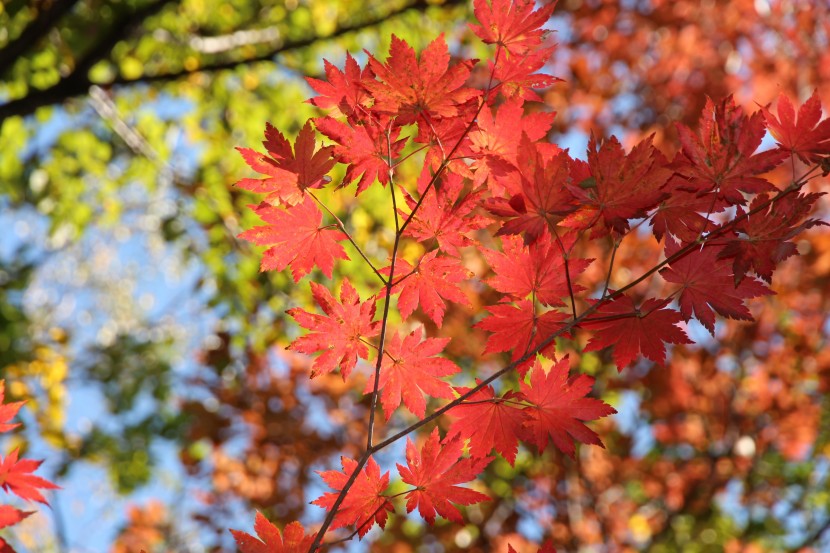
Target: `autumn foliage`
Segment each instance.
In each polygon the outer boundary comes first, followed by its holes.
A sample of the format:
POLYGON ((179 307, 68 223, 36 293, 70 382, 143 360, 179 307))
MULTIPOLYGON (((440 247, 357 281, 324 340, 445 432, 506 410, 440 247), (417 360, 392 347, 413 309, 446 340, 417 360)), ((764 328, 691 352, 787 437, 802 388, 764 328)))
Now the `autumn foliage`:
POLYGON ((241 233, 241 238, 265 247, 261 270, 291 270, 295 283, 319 268, 327 280, 309 283, 317 311, 293 308, 287 312, 305 331, 288 349, 313 356, 311 378, 338 371, 345 383, 365 395, 370 405, 367 441, 360 458, 341 457, 341 467, 319 472, 329 490, 311 503, 328 511, 323 524, 310 530, 293 521, 281 530, 257 513, 254 536, 233 531, 242 552, 305 552, 367 534, 374 525, 384 529, 391 513, 416 512, 431 526, 440 517, 458 523, 465 521, 463 507, 489 500, 474 482, 498 454, 513 466, 520 446, 542 453, 550 446, 573 458, 578 444, 604 447, 601 435, 588 425, 617 411, 592 393, 594 378, 579 371, 573 360, 590 351, 608 355, 620 372, 644 360, 664 366, 674 347, 693 343, 686 326, 694 319, 714 336, 717 316, 746 321, 754 319, 747 302, 773 293, 768 286, 779 263, 798 253, 795 237, 822 222, 809 216, 821 193, 804 191, 807 184, 830 171, 830 120, 823 119, 816 94, 797 110, 786 96, 749 114, 729 97, 707 100, 696 129, 678 124, 679 150, 664 153, 649 136, 627 151, 617 138, 591 137, 584 161, 546 140, 555 114, 542 111, 535 89, 551 86, 558 79, 538 72, 553 53, 543 28, 555 5, 536 8, 533 1, 476 0, 474 34, 492 49, 486 61, 452 57, 443 36, 435 39, 420 53, 395 36, 385 61, 370 53, 364 67, 348 55, 343 70, 326 62, 326 80, 309 79, 321 116, 305 123, 293 145, 275 128, 266 123, 264 152, 239 147, 245 161, 265 178, 243 178, 236 186, 263 196, 253 209, 265 224, 241 233), (351 235, 348 220, 326 205, 322 192, 364 194, 372 187, 386 188, 395 228, 389 252, 367 252, 351 235), (450 307, 472 308, 468 291, 472 283, 490 294, 474 326, 488 335, 476 358, 506 360, 467 386, 458 383, 465 370, 445 354, 453 339, 441 333, 450 307), (645 236, 655 244, 645 271, 620 283, 616 258, 625 243, 645 236), (384 472, 374 454, 406 437, 405 460, 384 472), (374 287, 350 281, 347 262, 367 264, 375 279, 374 287), (761 148, 767 131, 778 144, 761 148), (399 493, 388 492, 393 479, 400 479, 399 493), (770 176, 790 171, 783 184, 770 176), (417 166, 415 179, 403 168, 417 166), (379 435, 381 410, 386 434, 379 435))

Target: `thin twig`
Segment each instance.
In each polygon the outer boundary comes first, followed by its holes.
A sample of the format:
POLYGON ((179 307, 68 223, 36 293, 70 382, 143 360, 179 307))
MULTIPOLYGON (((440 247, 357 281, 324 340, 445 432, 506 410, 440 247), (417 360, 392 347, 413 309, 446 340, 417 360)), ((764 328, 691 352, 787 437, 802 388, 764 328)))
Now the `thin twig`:
POLYGON ((386 280, 346 229, 344 224, 340 218, 308 189, 306 191, 336 222, 336 224, 340 231, 344 233, 349 241, 364 260, 378 277, 385 286, 386 280))
POLYGON ((603 298, 605 297, 608 290, 611 277, 616 254, 621 243, 621 237, 620 239, 614 240, 614 244, 611 257, 607 274, 604 286, 603 291, 600 297, 603 298))
POLYGON ((573 319, 577 319, 576 303, 572 284, 570 276, 569 265, 569 252, 566 252, 560 237, 554 225, 549 225, 550 228, 561 251, 564 264, 566 281, 572 310, 573 319))

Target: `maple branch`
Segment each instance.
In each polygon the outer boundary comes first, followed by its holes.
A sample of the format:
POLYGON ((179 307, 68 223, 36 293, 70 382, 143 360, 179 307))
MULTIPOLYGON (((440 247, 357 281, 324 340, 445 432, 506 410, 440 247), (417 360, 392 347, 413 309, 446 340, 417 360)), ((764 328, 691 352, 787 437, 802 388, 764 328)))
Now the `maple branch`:
POLYGON ((608 290, 609 285, 612 273, 613 266, 615 261, 616 254, 621 243, 621 239, 617 240, 614 240, 614 244, 612 252, 608 270, 604 286, 603 291, 600 297, 605 297, 608 290))
POLYGON ((367 449, 360 457, 354 470, 345 483, 331 508, 328 512, 309 549, 309 553, 314 553, 320 548, 322 539, 331 524, 338 509, 344 500, 348 491, 351 487, 369 458, 371 454, 367 449))
POLYGON ((570 252, 566 252, 560 237, 555 227, 549 224, 549 228, 553 231, 554 236, 562 254, 565 271, 566 282, 571 303, 572 313, 574 319, 577 318, 576 306, 573 288, 570 276, 569 265, 569 256, 570 252))
POLYGON ((375 365, 373 389, 371 397, 367 436, 367 451, 372 449, 374 427, 378 398, 379 377, 382 364, 386 333, 388 325, 388 317, 397 258, 397 253, 402 235, 398 215, 392 157, 391 132, 391 124, 386 128, 387 150, 387 159, 388 185, 390 190, 396 231, 392 250, 388 280, 385 283, 386 291, 378 349, 379 354, 375 365))
MULTIPOLYGON (((321 547, 327 547, 338 544, 347 542, 353 539, 367 524, 374 523, 374 518, 378 513, 386 508, 386 502, 375 509, 375 510, 370 516, 351 533, 348 536, 322 544, 321 547)), ((390 496, 383 496, 390 500, 399 497, 417 490, 417 487, 394 494, 390 496)))
MULTIPOLYGON (((310 548, 310 552, 314 553, 319 547, 324 536, 357 476, 371 455, 373 447, 373 435, 375 418, 377 407, 378 392, 380 369, 382 364, 385 340, 387 330, 389 310, 397 253, 402 233, 401 229, 397 229, 393 245, 388 279, 384 281, 386 290, 379 342, 377 347, 378 355, 375 367, 373 390, 371 397, 371 402, 367 434, 367 448, 361 456, 355 469, 342 488, 315 537, 310 548)), ((391 147, 388 151, 389 170, 389 188, 392 194, 393 210, 396 214, 396 227, 397 225, 397 217, 394 178, 391 160, 391 147)), ((386 137, 389 141, 389 133, 386 137)))
POLYGON ((737 224, 777 202, 786 196, 800 189, 808 180, 809 175, 816 168, 814 167, 801 178, 782 191, 707 235, 685 246, 630 283, 586 308, 578 318, 572 320, 552 333, 533 349, 483 380, 475 386, 454 400, 435 411, 423 419, 414 423, 383 441, 376 444, 368 452, 372 454, 388 446, 417 429, 431 422, 471 397, 502 376, 531 359, 562 335, 569 332, 606 303, 623 294, 665 266, 685 256, 701 244, 734 228, 737 224))
POLYGON ((345 234, 348 240, 354 247, 358 253, 364 260, 385 286, 386 280, 383 276, 370 260, 363 250, 359 246, 346 229, 344 224, 340 218, 318 198, 309 190, 307 188, 306 191, 331 217, 335 219, 337 228, 345 234))
MULTIPOLYGON (((449 159, 457 151, 464 139, 472 129, 492 90, 492 82, 501 47, 499 45, 493 65, 487 89, 475 113, 462 134, 448 155, 444 156, 439 168, 432 177, 404 222, 397 230, 395 236, 388 280, 385 281, 386 291, 378 351, 383 351, 388 319, 388 314, 398 246, 406 228, 411 222, 429 190, 449 163, 449 159)), ((380 367, 382 363, 382 356, 379 353, 375 368, 375 377, 371 403, 367 442, 367 449, 361 457, 354 471, 342 488, 315 537, 309 552, 314 553, 320 546, 322 539, 360 471, 372 453, 392 443, 388 440, 384 441, 382 446, 373 445, 374 420, 377 403, 380 367)), ((391 147, 388 148, 389 186, 392 196, 393 206, 396 206, 393 166, 391 159, 391 147)), ((402 435, 404 436, 421 425, 417 425, 402 435)), ((423 424, 436 417, 431 416, 424 420, 423 424)), ((387 133, 387 141, 391 139, 387 133)), ((395 210, 397 226, 397 210, 395 210)))
POLYGON ((355 470, 349 478, 328 514, 311 547, 312 553, 316 550, 325 531, 330 525, 338 508, 356 479, 359 472, 372 454, 387 447, 421 427, 428 424, 462 403, 501 377, 532 358, 552 343, 555 339, 576 327, 607 302, 623 294, 665 266, 678 260, 692 251, 701 244, 705 243, 735 227, 738 223, 763 210, 804 186, 813 177, 807 178, 817 167, 813 167, 806 174, 782 191, 715 230, 682 248, 622 288, 602 298, 584 310, 582 314, 552 333, 533 349, 483 380, 466 392, 421 420, 414 423, 384 440, 368 448, 361 457, 355 470))

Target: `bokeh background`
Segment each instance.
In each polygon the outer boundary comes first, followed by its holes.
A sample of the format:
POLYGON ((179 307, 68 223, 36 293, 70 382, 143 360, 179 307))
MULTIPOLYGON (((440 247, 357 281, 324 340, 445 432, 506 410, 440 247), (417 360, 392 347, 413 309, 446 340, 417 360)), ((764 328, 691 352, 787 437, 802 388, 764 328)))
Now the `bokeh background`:
MULTIPOLYGON (((363 49, 384 55, 392 32, 419 49, 442 32, 456 54, 486 56, 465 25, 472 17, 471 2, 431 0, 10 0, 0 3, 0 367, 11 399, 28 398, 22 426, 3 446, 23 445, 28 457, 46 459, 41 471, 62 486, 37 513, 3 535, 23 552, 187 552, 234 551, 228 526, 250 531, 255 508, 279 523, 321 521, 323 510, 307 504, 324 490, 313 471, 331 467, 365 435, 366 400, 335 376, 308 381, 307 361, 283 350, 298 331, 283 311, 310 303, 306 285, 295 286, 287 274, 259 274, 259 252, 234 237, 255 222, 243 207, 254 199, 230 185, 250 173, 232 148, 258 145, 266 120, 292 136, 316 110, 304 101, 312 93, 302 76, 321 76, 323 57, 340 66, 347 50, 364 61, 363 49)), ((596 425, 608 448, 582 448, 576 460, 521 452, 515 468, 496 461, 483 478, 495 501, 467 511, 471 524, 425 528, 418 520, 395 517, 372 550, 401 552, 506 551, 508 539, 521 552, 547 536, 566 551, 830 551, 830 398, 830 233, 817 227, 798 242, 802 257, 789 260, 775 275, 776 295, 754 302, 755 324, 719 322, 714 340, 700 327, 689 328, 699 345, 677 349, 668 367, 637 366, 619 375, 604 355, 582 355, 579 368, 598 377, 597 391, 621 413, 596 425)), ((816 90, 830 102, 830 7, 821 0, 561 0, 548 25, 559 48, 546 71, 565 80, 542 93, 545 109, 558 112, 552 140, 581 157, 590 134, 621 136, 627 144, 651 132, 669 153, 675 148, 675 121, 694 127, 707 95, 718 99, 730 93, 750 111, 783 93, 801 102, 816 90)), ((369 251, 383 251, 389 239, 389 214, 342 194, 334 205, 369 251)), ((470 311, 449 312, 444 330, 461 344, 483 344, 470 311)), ((635 275, 659 246, 645 235, 620 252, 617 264, 635 275)), ((468 354, 460 361, 472 379, 482 361, 468 354)), ((355 263, 349 279, 371 278, 355 263)), ((398 450, 381 460, 391 467, 398 450)))

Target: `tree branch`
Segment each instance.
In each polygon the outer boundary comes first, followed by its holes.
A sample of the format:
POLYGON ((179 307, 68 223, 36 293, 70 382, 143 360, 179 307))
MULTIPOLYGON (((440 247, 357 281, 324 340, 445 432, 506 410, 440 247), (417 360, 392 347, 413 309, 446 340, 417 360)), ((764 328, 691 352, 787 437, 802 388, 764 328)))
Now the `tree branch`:
POLYGON ((62 78, 54 85, 46 89, 32 92, 23 97, 6 103, 0 106, 0 124, 6 117, 17 115, 23 116, 33 114, 38 108, 62 102, 68 98, 86 93, 93 84, 88 75, 90 69, 109 55, 115 45, 134 29, 139 26, 148 18, 157 13, 172 0, 156 0, 122 17, 113 24, 99 41, 79 60, 70 74, 62 78))
POLYGON ((56 23, 77 4, 79 0, 51 0, 44 2, 36 18, 23 30, 19 36, 8 43, 0 50, 0 76, 4 76, 17 59, 32 48, 55 27, 56 23))
MULTIPOLYGON (((91 83, 87 72, 96 63, 104 59, 118 41, 122 39, 127 29, 139 24, 171 0, 158 0, 135 12, 117 24, 90 52, 71 74, 45 90, 34 91, 21 98, 0 105, 0 122, 11 116, 26 116, 45 106, 61 103, 71 98, 84 94, 92 84, 98 84, 103 87, 139 84, 164 83, 175 81, 196 73, 223 71, 252 63, 270 61, 278 54, 304 48, 323 40, 329 40, 351 32, 369 28, 411 10, 424 11, 433 4, 427 0, 417 0, 401 8, 393 10, 382 16, 357 23, 340 24, 333 33, 324 37, 315 35, 304 39, 286 42, 261 54, 240 59, 220 61, 202 65, 195 69, 182 69, 166 73, 129 78, 119 76, 106 83, 91 83)), ((446 0, 442 6, 461 5, 465 0, 446 0)))

